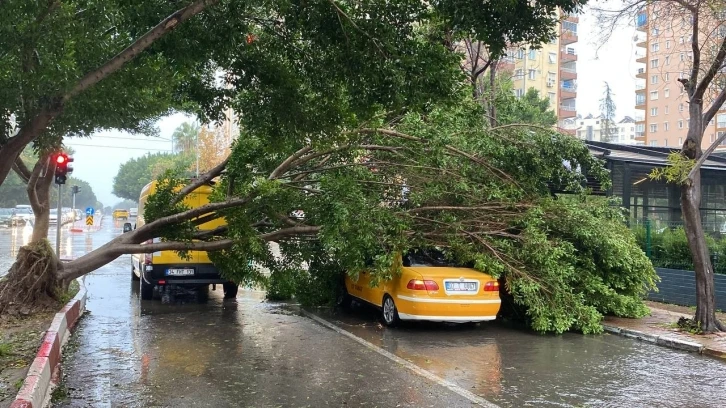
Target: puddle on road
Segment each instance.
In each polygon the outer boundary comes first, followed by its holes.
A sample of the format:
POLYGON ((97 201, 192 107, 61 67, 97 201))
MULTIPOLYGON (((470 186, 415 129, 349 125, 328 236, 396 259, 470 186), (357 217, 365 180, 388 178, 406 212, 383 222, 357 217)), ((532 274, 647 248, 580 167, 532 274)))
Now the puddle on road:
POLYGON ((496 322, 490 322, 473 325, 450 325, 424 322, 406 323, 395 329, 386 328, 379 323, 379 311, 359 306, 348 312, 336 309, 321 309, 314 312, 342 328, 439 376, 502 406, 564 407, 583 406, 644 407, 726 407, 726 364, 712 359, 608 334, 587 336, 579 334, 544 335, 522 330, 516 330, 496 322))

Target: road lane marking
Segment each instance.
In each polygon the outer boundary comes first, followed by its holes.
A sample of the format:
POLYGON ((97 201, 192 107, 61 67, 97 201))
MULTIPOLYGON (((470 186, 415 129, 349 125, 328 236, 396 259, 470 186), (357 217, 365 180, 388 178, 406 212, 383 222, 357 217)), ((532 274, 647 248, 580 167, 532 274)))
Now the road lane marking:
POLYGON ((475 404, 483 407, 492 408, 499 408, 499 406, 490 402, 483 398, 416 365, 371 343, 364 339, 349 332, 306 310, 301 309, 302 313, 307 317, 332 330, 353 340, 387 358, 392 361, 401 365, 418 375, 428 379, 444 387, 475 404))

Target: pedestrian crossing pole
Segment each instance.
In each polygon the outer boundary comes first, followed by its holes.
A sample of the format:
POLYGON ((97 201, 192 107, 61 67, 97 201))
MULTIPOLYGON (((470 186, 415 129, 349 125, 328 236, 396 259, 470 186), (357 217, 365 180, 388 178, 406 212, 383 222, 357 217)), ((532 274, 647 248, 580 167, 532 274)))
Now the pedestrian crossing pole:
POLYGON ((61 236, 61 227, 62 223, 61 212, 62 207, 61 204, 61 200, 62 184, 58 184, 58 204, 57 208, 56 233, 56 254, 59 259, 60 257, 60 252, 59 252, 61 236))

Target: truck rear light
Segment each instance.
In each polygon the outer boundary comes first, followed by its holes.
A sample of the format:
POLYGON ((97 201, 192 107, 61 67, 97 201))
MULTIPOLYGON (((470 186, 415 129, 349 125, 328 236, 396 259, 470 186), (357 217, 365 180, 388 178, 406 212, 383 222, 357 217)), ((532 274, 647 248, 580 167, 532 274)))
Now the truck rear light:
POLYGON ((411 279, 407 285, 407 289, 416 290, 423 290, 434 291, 439 290, 439 286, 435 281, 431 280, 425 280, 411 279))
POLYGON ((484 291, 499 291, 499 282, 497 281, 489 281, 485 283, 484 287, 484 291))
MULTIPOLYGON (((147 253, 145 254, 144 255, 144 262, 147 266, 148 265, 152 264, 152 260, 153 254, 147 253)), ((153 240, 148 240, 143 243, 144 244, 149 244, 153 243, 153 240)))

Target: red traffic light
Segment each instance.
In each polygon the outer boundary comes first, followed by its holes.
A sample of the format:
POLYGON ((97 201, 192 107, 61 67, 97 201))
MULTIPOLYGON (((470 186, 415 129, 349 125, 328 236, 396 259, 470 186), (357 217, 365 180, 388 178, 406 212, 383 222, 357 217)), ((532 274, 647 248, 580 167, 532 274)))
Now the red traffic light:
POLYGON ((56 161, 59 164, 63 164, 66 160, 65 156, 61 154, 57 156, 56 161))

